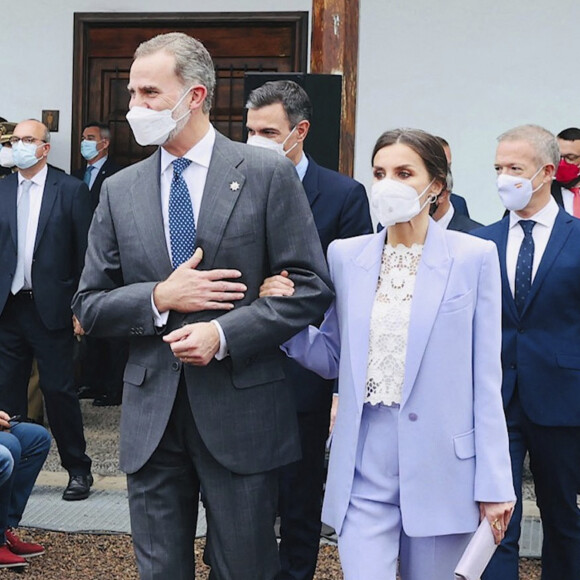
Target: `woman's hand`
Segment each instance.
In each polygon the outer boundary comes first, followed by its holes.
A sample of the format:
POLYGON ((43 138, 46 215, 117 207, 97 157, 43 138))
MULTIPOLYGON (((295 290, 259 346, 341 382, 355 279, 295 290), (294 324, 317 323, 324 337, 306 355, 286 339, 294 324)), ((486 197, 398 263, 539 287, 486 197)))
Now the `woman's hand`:
POLYGON ((481 502, 479 506, 480 510, 481 520, 485 518, 489 521, 494 537, 496 545, 500 543, 504 537, 505 533, 513 512, 514 506, 514 502, 504 502, 500 503, 490 502, 481 502))

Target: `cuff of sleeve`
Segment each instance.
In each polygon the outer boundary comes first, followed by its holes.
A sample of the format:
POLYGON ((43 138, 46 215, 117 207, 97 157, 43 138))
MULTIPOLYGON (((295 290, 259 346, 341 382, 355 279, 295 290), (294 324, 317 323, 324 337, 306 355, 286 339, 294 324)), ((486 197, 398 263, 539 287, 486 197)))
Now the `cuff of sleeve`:
POLYGON ((169 315, 169 311, 161 313, 158 310, 155 304, 153 296, 153 292, 152 290, 150 299, 151 301, 151 306, 153 314, 153 318, 155 327, 160 328, 164 327, 167 323, 169 315))
POLYGON ((228 356, 228 350, 226 338, 222 328, 220 324, 215 320, 210 321, 215 325, 218 331, 220 339, 220 346, 218 351, 215 355, 215 360, 222 360, 228 356))

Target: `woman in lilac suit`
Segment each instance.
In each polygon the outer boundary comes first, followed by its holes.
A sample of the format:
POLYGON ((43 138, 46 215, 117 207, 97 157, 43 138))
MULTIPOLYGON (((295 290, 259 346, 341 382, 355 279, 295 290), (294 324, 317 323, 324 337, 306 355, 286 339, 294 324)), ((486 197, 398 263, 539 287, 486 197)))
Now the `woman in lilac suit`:
MULTIPOLYGON (((395 580, 398 558, 402 580, 452 580, 454 568, 481 518, 488 518, 499 543, 510 519, 514 499, 506 427, 500 395, 501 300, 498 255, 494 244, 454 231, 444 230, 429 218, 428 208, 446 184, 447 164, 443 148, 433 136, 419 130, 398 130, 385 132, 376 143, 372 156, 374 179, 370 203, 379 221, 387 227, 382 232, 334 242, 328 250, 328 261, 337 296, 320 329, 310 326, 285 344, 286 353, 325 378, 339 378, 340 403, 334 430, 322 519, 337 530, 341 562, 346 580, 395 580)), ((283 295, 292 293, 292 281, 283 275, 265 281, 262 295, 283 295)))

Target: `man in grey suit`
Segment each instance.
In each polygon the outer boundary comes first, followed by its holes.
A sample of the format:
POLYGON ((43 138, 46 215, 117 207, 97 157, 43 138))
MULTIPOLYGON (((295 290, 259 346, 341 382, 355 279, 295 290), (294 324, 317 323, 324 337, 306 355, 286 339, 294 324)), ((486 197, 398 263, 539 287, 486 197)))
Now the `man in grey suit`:
POLYGON ((121 429, 121 467, 127 474, 133 539, 141 579, 188 579, 194 577, 193 549, 199 490, 203 492, 207 514, 211 579, 272 580, 279 569, 274 527, 276 500, 276 468, 298 459, 300 451, 296 422, 278 345, 324 313, 332 298, 328 274, 308 202, 291 162, 270 152, 232 142, 216 132, 209 122, 209 110, 216 79, 211 58, 201 43, 181 33, 171 33, 148 40, 137 49, 129 78, 130 110, 127 116, 138 143, 162 145, 151 157, 112 176, 103 185, 100 202, 91 227, 86 263, 73 307, 85 331, 96 336, 129 336, 130 353, 125 375, 121 429), (293 297, 258 299, 261 280, 283 269, 288 269, 297 289, 293 297))

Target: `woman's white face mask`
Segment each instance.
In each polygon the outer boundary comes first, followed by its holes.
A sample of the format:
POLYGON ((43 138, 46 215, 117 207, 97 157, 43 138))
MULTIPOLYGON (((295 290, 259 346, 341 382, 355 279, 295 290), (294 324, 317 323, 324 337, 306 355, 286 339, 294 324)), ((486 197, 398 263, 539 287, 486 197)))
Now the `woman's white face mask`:
POLYGON ((370 200, 371 208, 380 223, 385 227, 400 223, 408 222, 422 211, 424 207, 431 202, 432 195, 428 195, 426 200, 421 204, 421 198, 426 195, 434 180, 434 178, 419 195, 415 188, 402 182, 388 178, 384 178, 374 183, 371 189, 370 200))

